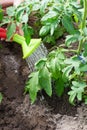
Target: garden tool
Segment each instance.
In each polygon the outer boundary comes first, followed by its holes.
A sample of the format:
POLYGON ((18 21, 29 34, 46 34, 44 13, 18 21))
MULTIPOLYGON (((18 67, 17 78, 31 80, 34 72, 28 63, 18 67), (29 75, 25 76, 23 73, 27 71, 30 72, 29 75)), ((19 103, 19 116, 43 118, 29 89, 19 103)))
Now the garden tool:
POLYGON ((30 72, 32 72, 34 69, 34 64, 43 57, 47 57, 46 56, 48 52, 45 46, 41 43, 41 39, 31 39, 29 44, 27 45, 24 37, 17 34, 14 34, 13 38, 13 42, 14 41, 22 46, 23 58, 24 59, 26 59, 26 61, 29 67, 30 72))
MULTIPOLYGON (((41 43, 41 39, 31 39, 30 43, 28 44, 30 45, 27 45, 24 37, 17 34, 14 34, 12 40, 17 43, 21 45, 23 54, 23 59, 26 59, 26 61, 29 67, 30 72, 32 72, 34 69, 34 65, 37 61, 43 57, 47 57, 46 56, 48 52, 45 46, 41 43)), ((6 30, 2 28, 0 28, 0 38, 2 38, 6 39, 7 35, 6 37, 6 30)))
POLYGON ((21 45, 22 46, 23 58, 24 59, 25 59, 31 55, 40 44, 41 43, 41 39, 31 39, 31 40, 29 44, 30 45, 27 45, 24 37, 17 34, 14 34, 13 38, 13 42, 14 41, 21 45))

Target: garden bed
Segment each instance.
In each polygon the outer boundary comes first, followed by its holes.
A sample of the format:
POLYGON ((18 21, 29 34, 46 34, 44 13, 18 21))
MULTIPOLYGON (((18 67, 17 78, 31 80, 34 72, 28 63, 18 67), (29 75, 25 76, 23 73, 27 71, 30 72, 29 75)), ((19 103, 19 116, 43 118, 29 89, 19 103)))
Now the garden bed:
POLYGON ((67 97, 65 93, 60 99, 56 95, 51 98, 46 97, 44 100, 42 96, 32 105, 29 99, 29 95, 24 95, 24 90, 25 82, 29 73, 29 71, 28 67, 26 63, 22 58, 21 49, 17 44, 3 42, 2 44, 3 48, 1 49, 0 50, 0 92, 2 92, 3 96, 3 100, 1 104, 0 105, 0 130, 87 130, 87 106, 86 106, 81 103, 77 103, 77 106, 71 106, 68 102, 68 95, 67 97))

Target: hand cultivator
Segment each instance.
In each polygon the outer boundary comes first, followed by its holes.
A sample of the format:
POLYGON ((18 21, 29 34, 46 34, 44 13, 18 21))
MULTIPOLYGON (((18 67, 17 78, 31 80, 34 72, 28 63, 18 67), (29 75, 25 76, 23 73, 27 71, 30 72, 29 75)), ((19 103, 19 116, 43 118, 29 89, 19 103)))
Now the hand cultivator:
MULTIPOLYGON (((41 39, 31 39, 29 44, 27 46, 27 44, 24 37, 18 34, 14 34, 11 40, 21 45, 22 49, 23 57, 24 60, 25 58, 27 62, 29 67, 30 72, 32 72, 34 69, 34 65, 40 58, 45 57, 46 57, 47 53, 47 51, 46 47, 42 44, 41 43, 41 39), (38 49, 37 50, 37 51, 34 50, 38 49)), ((6 29, 2 28, 0 28, 0 38, 2 39, 6 39, 7 38, 7 34, 5 33, 7 33, 6 29)))

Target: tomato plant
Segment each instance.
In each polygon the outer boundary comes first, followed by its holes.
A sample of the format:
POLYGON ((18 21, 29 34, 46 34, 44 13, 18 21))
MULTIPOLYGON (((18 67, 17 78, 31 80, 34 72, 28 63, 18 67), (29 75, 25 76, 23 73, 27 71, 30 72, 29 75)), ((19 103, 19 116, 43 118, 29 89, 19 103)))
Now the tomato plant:
MULTIPOLYGON (((70 31, 71 29, 71 34, 66 37, 65 44, 68 47, 66 48, 62 47, 65 45, 61 45, 55 50, 54 50, 48 54, 48 56, 44 59, 39 60, 35 65, 35 69, 36 71, 32 73, 31 74, 27 83, 26 82, 26 86, 25 91, 28 92, 33 103, 36 99, 38 91, 39 91, 43 89, 50 97, 52 94, 52 87, 54 87, 57 95, 60 96, 64 93, 65 88, 69 86, 70 90, 68 93, 69 97, 69 102, 74 105, 75 104, 75 100, 79 100, 80 101, 84 100, 87 105, 87 75, 87 33, 86 23, 87 13, 87 0, 84 0, 83 3, 82 16, 79 24, 78 25, 78 29, 76 30, 74 29, 71 23, 67 25, 65 24, 68 22, 63 23, 65 28, 70 31), (73 49, 70 48, 73 42, 74 43, 76 42, 78 43, 77 48, 73 49), (66 52, 73 52, 72 56, 68 57, 67 56, 66 52), (52 86, 52 81, 54 82, 54 86, 52 86)), ((42 21, 43 19, 45 20, 50 19, 51 15, 51 13, 48 12, 45 19, 43 15, 42 21), (48 14, 50 14, 50 17, 48 17, 48 14)), ((67 19, 65 19, 66 15, 60 20, 67 21, 67 19)), ((54 16, 55 18, 55 14, 53 12, 52 16, 54 16)), ((77 19, 76 22, 76 24, 78 20, 76 16, 75 19, 77 19)), ((71 5, 67 5, 71 8, 71 5)))
POLYGON ((76 0, 46 0, 48 1, 42 0, 25 0, 25 2, 16 7, 13 6, 6 9, 6 13, 7 15, 3 17, 3 19, 0 25, 1 26, 5 24, 8 24, 7 29, 8 30, 7 34, 7 38, 10 39, 15 31, 16 31, 16 26, 20 26, 20 24, 22 25, 22 29, 24 33, 25 39, 27 44, 29 43, 32 35, 36 35, 42 37, 43 41, 47 43, 56 43, 56 39, 57 39, 63 35, 65 33, 63 32, 68 32, 70 34, 74 34, 79 31, 77 29, 74 25, 75 22, 77 26, 80 21, 81 21, 81 17, 82 13, 79 10, 81 7, 76 0), (28 22, 33 22, 33 26, 38 30, 33 29, 28 23, 28 22), (35 22, 33 18, 32 21, 30 21, 32 16, 33 17, 37 18, 35 22))
POLYGON ((40 30, 40 36, 42 36, 45 41, 49 43, 51 42, 55 43, 58 38, 62 36, 65 31, 66 31, 70 34, 74 34, 78 31, 75 27, 73 23, 74 23, 74 21, 78 23, 80 20, 81 22, 81 12, 78 10, 82 7, 79 6, 77 1, 75 0, 54 0, 52 1, 48 1, 47 10, 44 14, 42 18, 41 17, 41 22, 42 26, 40 30))
POLYGON ((0 19, 1 21, 0 26, 7 25, 7 39, 10 40, 11 38, 22 46, 23 54, 23 58, 27 58, 40 44, 42 38, 44 43, 45 42, 52 43, 52 44, 57 42, 55 41, 60 37, 66 32, 67 34, 65 41, 62 45, 60 45, 55 49, 48 54, 46 58, 43 58, 38 61, 35 65, 35 71, 29 75, 29 79, 26 84, 25 91, 25 92, 29 92, 30 97, 33 103, 36 100, 37 94, 40 90, 44 90, 50 97, 52 94, 52 89, 54 88, 57 95, 60 96, 64 93, 65 88, 67 87, 71 90, 68 93, 69 97, 69 101, 71 104, 75 104, 75 100, 79 100, 80 101, 84 100, 87 105, 87 76, 86 78, 87 70, 87 51, 86 53, 87 47, 87 29, 86 25, 87 11, 87 0, 80 0, 80 2, 78 5, 78 1, 74 0, 40 0, 25 0, 25 2, 16 7, 14 6, 10 7, 6 9, 6 13, 7 15, 3 17, 3 13, 1 8, 0 7, 0 12, 1 14, 0 19), (22 30, 24 34, 24 37, 21 36, 17 34, 15 34, 16 32, 17 26, 21 26, 22 30), (35 23, 33 20, 34 26, 34 27, 29 25, 28 21, 29 21, 31 16, 35 17, 36 19, 35 23), (77 48, 73 49, 70 48, 77 42, 77 48), (32 39, 37 33, 37 37, 42 37, 39 39, 32 39), (72 56, 68 57, 67 53, 71 52, 72 56), (54 86, 53 85, 52 87, 52 82, 54 82, 54 86), (35 46, 35 42, 37 43, 35 46), (36 29, 33 28, 35 27, 36 29))

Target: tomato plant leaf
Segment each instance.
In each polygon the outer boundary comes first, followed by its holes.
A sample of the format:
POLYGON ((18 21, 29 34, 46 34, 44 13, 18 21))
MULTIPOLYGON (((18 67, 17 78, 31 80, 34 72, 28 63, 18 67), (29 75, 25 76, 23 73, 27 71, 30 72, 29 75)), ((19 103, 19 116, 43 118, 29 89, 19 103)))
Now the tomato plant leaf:
POLYGON ((47 8, 47 5, 50 0, 42 0, 41 2, 40 13, 43 14, 44 13, 46 8, 47 8))
POLYGON ((29 76, 29 80, 26 84, 25 92, 29 92, 31 101, 33 102, 31 103, 34 103, 36 99, 37 95, 37 93, 40 89, 39 83, 38 72, 34 72, 29 76))
POLYGON ((74 104, 74 100, 77 96, 77 98, 80 102, 82 99, 82 95, 84 91, 84 87, 85 89, 87 86, 85 82, 80 82, 82 81, 76 82, 78 81, 73 81, 72 84, 71 91, 68 92, 68 93, 70 97, 69 98, 69 102, 72 104, 74 104))
POLYGON ((74 43, 78 41, 79 41, 79 37, 81 40, 81 36, 80 38, 79 34, 74 34, 76 35, 70 35, 66 36, 66 38, 65 43, 67 47, 68 45, 68 47, 72 44, 70 43, 74 43))
POLYGON ((81 72, 87 72, 87 64, 82 64, 79 69, 80 69, 81 72))
POLYGON ((46 26, 42 26, 42 28, 40 30, 39 34, 40 36, 44 36, 48 34, 50 30, 50 28, 47 24, 46 26))
POLYGON ((35 65, 35 68, 38 70, 43 69, 44 65, 45 66, 47 59, 48 58, 42 58, 44 59, 40 59, 35 65))
POLYGON ((6 12, 8 15, 9 16, 14 16, 15 14, 15 7, 13 6, 6 8, 6 12))
POLYGON ((28 24, 24 24, 23 28, 25 40, 28 46, 29 42, 30 43, 32 32, 31 28, 29 28, 28 24))
POLYGON ((41 88, 45 90, 48 95, 51 96, 52 94, 51 80, 51 75, 46 66, 41 70, 39 72, 39 81, 41 88))
POLYGON ((0 7, 0 21, 2 21, 3 17, 3 11, 1 5, 0 7))
POLYGON ((28 14, 27 13, 22 16, 22 21, 21 22, 26 24, 28 21, 28 14))
POLYGON ((55 81, 55 89, 56 93, 59 97, 63 94, 64 90, 64 86, 65 88, 64 83, 64 82, 60 74, 61 79, 60 77, 59 79, 55 81))
POLYGON ((52 77, 56 79, 59 77, 59 73, 60 67, 58 60, 58 58, 56 57, 54 58, 52 58, 47 64, 47 66, 52 74, 52 77))
POLYGON ((15 32, 16 30, 16 24, 13 22, 8 26, 7 31, 7 39, 10 40, 15 32))
MULTIPOLYGON (((80 69, 79 69, 81 62, 78 58, 77 56, 72 56, 74 57, 68 58, 63 62, 67 65, 70 65, 72 67, 70 68, 74 68, 75 72, 75 73, 80 74, 80 69)), ((71 69, 71 70, 72 70, 72 69, 71 69)))
POLYGON ((51 11, 53 10, 49 11, 46 15, 43 16, 41 20, 42 22, 47 21, 50 19, 55 18, 57 17, 58 13, 55 11, 51 11))
POLYGON ((67 15, 65 15, 62 20, 62 22, 65 28, 69 34, 75 34, 76 32, 76 31, 73 24, 72 25, 72 21, 71 18, 67 15))
POLYGON ((67 77, 68 79, 70 74, 70 73, 72 70, 73 66, 71 65, 68 66, 63 69, 63 75, 67 77))

